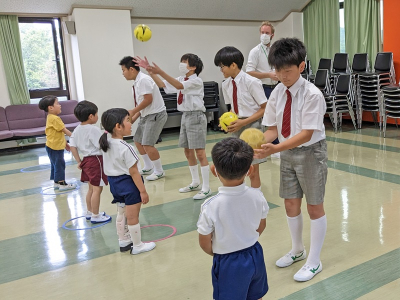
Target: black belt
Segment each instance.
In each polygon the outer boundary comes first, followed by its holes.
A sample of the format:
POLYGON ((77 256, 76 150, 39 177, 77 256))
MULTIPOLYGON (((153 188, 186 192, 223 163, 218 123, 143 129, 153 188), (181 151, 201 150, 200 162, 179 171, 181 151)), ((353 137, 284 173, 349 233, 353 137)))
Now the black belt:
POLYGON ((263 84, 263 87, 265 87, 273 89, 277 86, 277 84, 273 85, 269 85, 263 84))

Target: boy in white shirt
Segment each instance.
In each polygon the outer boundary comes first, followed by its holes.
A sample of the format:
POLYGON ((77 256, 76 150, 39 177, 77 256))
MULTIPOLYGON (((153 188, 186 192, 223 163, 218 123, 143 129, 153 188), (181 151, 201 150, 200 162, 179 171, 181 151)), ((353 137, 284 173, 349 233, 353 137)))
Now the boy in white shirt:
POLYGON ((205 150, 207 130, 207 119, 205 115, 206 109, 204 105, 204 87, 202 79, 198 76, 201 72, 203 68, 203 64, 200 58, 196 54, 187 53, 182 56, 180 61, 179 68, 181 76, 174 78, 169 75, 154 63, 150 66, 146 57, 143 61, 139 56, 134 59, 139 65, 147 70, 158 86, 164 89, 165 93, 177 93, 177 109, 182 112, 181 124, 179 142, 179 146, 184 148, 184 152, 189 164, 189 168, 192 176, 192 182, 187 186, 179 189, 179 192, 184 193, 195 191, 200 191, 192 198, 196 200, 203 200, 211 195, 211 191, 209 183, 209 176, 210 170, 205 150), (201 186, 198 171, 197 158, 201 166, 201 171, 203 182, 201 186), (164 80, 158 77, 157 74, 161 76, 164 80))
POLYGON ((120 61, 120 65, 126 80, 133 80, 134 83, 132 88, 135 108, 130 110, 131 122, 134 123, 140 116, 140 120, 134 138, 135 144, 144 162, 145 166, 140 172, 141 175, 148 175, 145 180, 153 181, 165 177, 165 172, 163 169, 159 152, 154 146, 156 143, 167 120, 168 116, 166 110, 165 104, 159 89, 151 77, 141 72, 131 56, 127 56, 120 61))
MULTIPOLYGON (((239 137, 242 132, 248 128, 254 128, 261 129, 261 120, 266 106, 267 100, 262 86, 262 82, 258 79, 249 75, 241 70, 243 65, 244 59, 243 54, 237 49, 233 47, 227 46, 218 51, 214 60, 215 65, 220 69, 226 79, 222 84, 222 90, 225 103, 231 105, 231 111, 238 115, 239 119, 233 122, 228 127, 228 132, 231 132, 233 137, 239 137)), ((253 162, 254 170, 250 176, 251 187, 256 188, 261 188, 261 182, 259 172, 259 164, 266 161, 266 157, 262 159, 255 159, 253 162)))
POLYGON ((288 253, 275 262, 278 267, 287 267, 296 262, 306 258, 306 252, 302 240, 303 218, 301 212, 302 195, 306 195, 307 207, 311 222, 310 252, 306 263, 294 276, 295 281, 307 281, 311 279, 322 270, 320 255, 326 233, 327 223, 323 204, 327 177, 327 147, 325 137, 324 117, 326 110, 326 103, 320 90, 301 76, 305 66, 306 49, 302 42, 294 38, 284 38, 274 43, 271 48, 269 58, 270 65, 275 67, 278 78, 281 82, 272 92, 268 102, 263 121, 263 125, 268 126, 268 130, 264 133, 267 144, 262 145, 263 150, 255 150, 255 157, 262 158, 277 152, 281 152, 280 176, 280 197, 284 198, 288 224, 292 240, 292 248, 288 253), (275 145, 270 143, 278 137, 281 144, 275 145))
POLYGON ((78 169, 82 170, 81 177, 81 182, 88 182, 89 188, 86 197, 87 210, 86 215, 86 219, 91 221, 92 224, 111 221, 111 217, 105 214, 105 212, 99 212, 100 198, 104 186, 108 184, 107 176, 104 174, 103 163, 103 159, 99 144, 99 140, 102 134, 100 128, 95 125, 98 120, 98 107, 93 103, 85 100, 78 103, 74 110, 74 114, 81 123, 74 130, 70 138, 70 146, 71 152, 78 163, 78 169), (82 161, 79 155, 82 154, 82 161))
POLYGON ((254 151, 248 144, 239 139, 231 137, 218 142, 212 149, 212 159, 215 166, 211 166, 211 171, 221 182, 223 186, 219 188, 219 193, 203 203, 197 225, 199 234, 199 244, 206 253, 213 256, 212 279, 214 300, 241 300, 245 299, 254 300, 261 299, 268 291, 267 275, 264 261, 263 250, 257 240, 266 226, 266 217, 270 207, 259 189, 247 187, 244 181, 245 177, 251 175, 254 169, 252 165, 254 151))

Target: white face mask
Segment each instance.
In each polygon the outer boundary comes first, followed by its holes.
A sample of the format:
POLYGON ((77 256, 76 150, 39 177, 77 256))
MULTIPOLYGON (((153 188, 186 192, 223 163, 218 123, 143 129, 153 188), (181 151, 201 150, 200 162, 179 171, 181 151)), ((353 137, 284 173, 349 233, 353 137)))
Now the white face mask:
POLYGON ((187 67, 187 63, 180 63, 179 66, 179 71, 182 75, 186 75, 189 71, 187 67))
POLYGON ((269 44, 271 39, 269 35, 265 34, 261 34, 260 36, 260 40, 263 45, 267 45, 269 44))

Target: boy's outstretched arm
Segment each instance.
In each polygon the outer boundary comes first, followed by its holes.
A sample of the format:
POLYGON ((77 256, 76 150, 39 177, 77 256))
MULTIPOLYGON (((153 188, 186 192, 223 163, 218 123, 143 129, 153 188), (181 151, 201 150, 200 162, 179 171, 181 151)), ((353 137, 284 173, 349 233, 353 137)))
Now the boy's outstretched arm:
POLYGON ((199 234, 199 244, 203 251, 212 256, 213 256, 212 245, 212 233, 209 233, 211 234, 205 235, 199 234))

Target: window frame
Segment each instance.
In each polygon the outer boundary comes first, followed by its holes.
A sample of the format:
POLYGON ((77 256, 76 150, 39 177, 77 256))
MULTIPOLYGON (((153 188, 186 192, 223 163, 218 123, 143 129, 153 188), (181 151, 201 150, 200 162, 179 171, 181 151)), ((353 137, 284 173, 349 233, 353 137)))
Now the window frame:
POLYGON ((66 69, 65 53, 64 48, 62 31, 61 26, 61 19, 53 17, 18 17, 18 23, 40 23, 49 24, 52 26, 53 42, 57 72, 58 78, 59 88, 53 88, 37 89, 29 90, 30 99, 41 98, 47 95, 51 94, 58 97, 66 97, 68 101, 70 98, 68 79, 66 69), (57 19, 60 25, 59 27, 60 45, 58 45, 57 36, 57 29, 54 20, 57 19), (63 74, 61 66, 61 60, 64 66, 65 90, 63 87, 63 74), (61 50, 61 56, 60 58, 59 46, 61 50))

